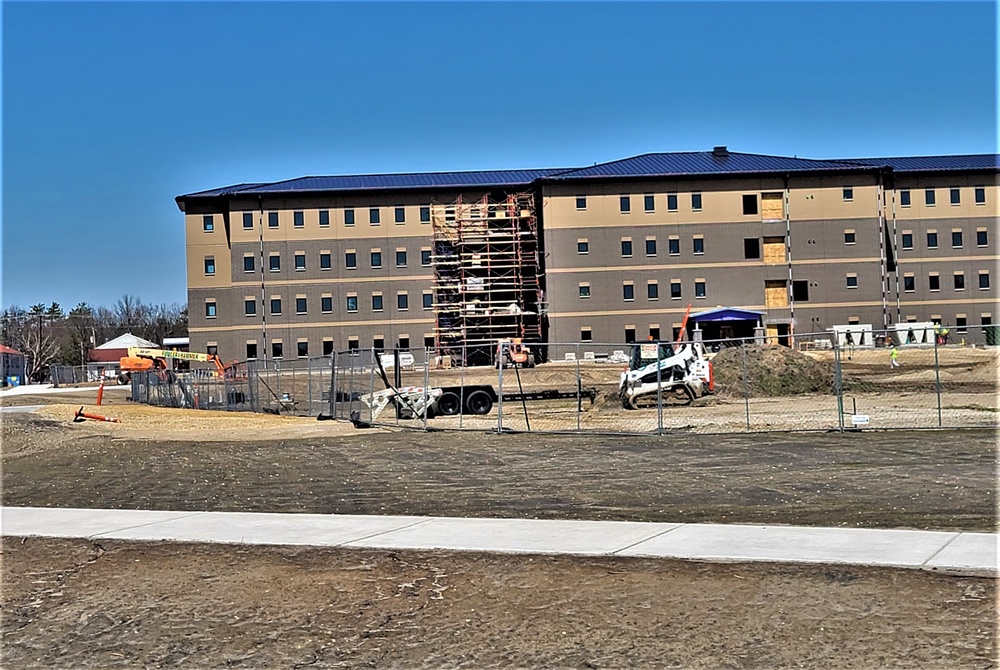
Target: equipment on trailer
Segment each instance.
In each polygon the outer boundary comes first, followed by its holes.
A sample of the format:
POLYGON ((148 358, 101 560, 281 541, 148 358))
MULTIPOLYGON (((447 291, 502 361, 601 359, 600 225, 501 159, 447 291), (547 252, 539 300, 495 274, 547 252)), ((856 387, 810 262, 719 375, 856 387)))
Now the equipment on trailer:
POLYGON ((125 384, 131 382, 131 372, 150 371, 163 371, 163 374, 169 376, 170 371, 167 365, 167 360, 184 360, 189 361, 212 362, 215 366, 214 376, 223 377, 233 377, 237 363, 235 361, 229 365, 224 365, 221 359, 215 354, 205 354, 194 352, 130 347, 126 356, 121 358, 119 362, 120 373, 118 379, 118 384, 125 384))

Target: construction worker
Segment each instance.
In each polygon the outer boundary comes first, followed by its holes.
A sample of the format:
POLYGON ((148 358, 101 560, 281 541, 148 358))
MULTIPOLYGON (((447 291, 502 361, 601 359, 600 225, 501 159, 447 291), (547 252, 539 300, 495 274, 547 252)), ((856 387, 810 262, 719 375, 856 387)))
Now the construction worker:
POLYGON ((894 342, 890 348, 890 368, 899 368, 898 357, 898 350, 894 342))

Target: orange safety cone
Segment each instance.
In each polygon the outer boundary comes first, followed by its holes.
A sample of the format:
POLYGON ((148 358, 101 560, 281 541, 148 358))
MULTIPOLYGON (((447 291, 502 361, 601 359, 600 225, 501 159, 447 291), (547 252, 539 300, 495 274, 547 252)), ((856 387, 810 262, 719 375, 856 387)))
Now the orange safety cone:
POLYGON ((100 415, 84 413, 83 406, 81 406, 74 416, 74 422, 80 422, 89 419, 98 421, 120 423, 120 419, 107 417, 100 415))
POLYGON ((99 386, 97 393, 96 405, 101 407, 103 397, 104 387, 104 382, 102 381, 99 386))

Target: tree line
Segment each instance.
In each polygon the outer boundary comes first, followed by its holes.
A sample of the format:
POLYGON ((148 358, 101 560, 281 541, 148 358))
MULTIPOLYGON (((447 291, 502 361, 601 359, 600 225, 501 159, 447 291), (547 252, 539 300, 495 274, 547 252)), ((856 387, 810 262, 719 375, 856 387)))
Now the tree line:
POLYGON ((35 381, 45 380, 50 365, 81 365, 86 363, 92 349, 127 332, 158 344, 168 337, 184 337, 188 335, 188 314, 186 305, 174 304, 145 304, 137 296, 124 295, 111 307, 93 306, 83 301, 66 313, 58 303, 32 305, 26 308, 14 305, 6 308, 0 316, 0 342, 25 354, 26 363, 25 378, 35 381))

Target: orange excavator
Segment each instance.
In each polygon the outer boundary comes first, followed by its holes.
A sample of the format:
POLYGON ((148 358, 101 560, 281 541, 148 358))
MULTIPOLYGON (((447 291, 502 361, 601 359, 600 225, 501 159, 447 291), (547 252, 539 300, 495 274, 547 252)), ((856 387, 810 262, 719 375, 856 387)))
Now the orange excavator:
POLYGON ((131 372, 156 371, 161 371, 165 374, 170 372, 166 360, 181 360, 207 362, 214 363, 215 367, 214 376, 227 377, 232 375, 236 362, 228 366, 224 365, 221 359, 216 354, 208 354, 170 350, 130 347, 126 356, 120 359, 119 375, 117 380, 119 384, 126 384, 131 382, 131 372))

